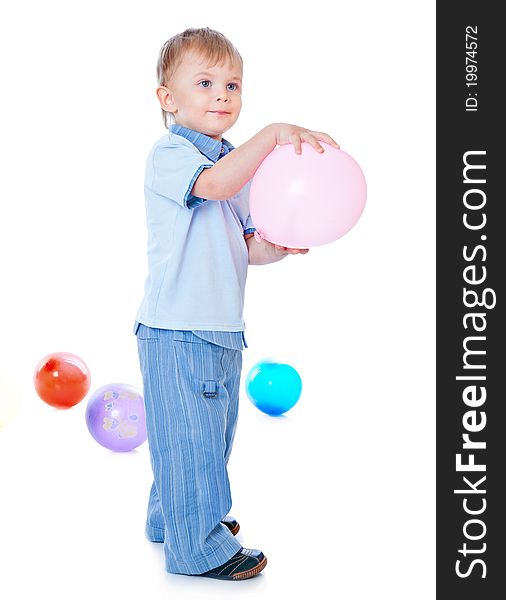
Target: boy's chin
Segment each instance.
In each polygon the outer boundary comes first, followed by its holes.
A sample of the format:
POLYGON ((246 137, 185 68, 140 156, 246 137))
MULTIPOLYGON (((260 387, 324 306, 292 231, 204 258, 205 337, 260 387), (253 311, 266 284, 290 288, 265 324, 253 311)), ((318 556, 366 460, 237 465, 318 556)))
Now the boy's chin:
POLYGON ((210 131, 216 132, 216 134, 223 133, 231 129, 236 122, 238 118, 231 120, 227 118, 225 121, 225 118, 222 122, 214 123, 208 123, 206 124, 210 131))
POLYGON ((230 129, 231 129, 232 125, 230 125, 230 126, 212 130, 209 130, 209 131, 205 133, 210 137, 221 137, 224 133, 230 129))

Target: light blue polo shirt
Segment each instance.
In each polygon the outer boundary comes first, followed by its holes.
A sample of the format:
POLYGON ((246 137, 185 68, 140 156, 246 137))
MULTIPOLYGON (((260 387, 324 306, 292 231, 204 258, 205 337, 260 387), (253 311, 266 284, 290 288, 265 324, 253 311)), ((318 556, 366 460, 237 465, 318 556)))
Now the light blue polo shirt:
POLYGON ((205 200, 190 193, 195 181, 203 169, 212 167, 216 161, 235 148, 227 141, 219 141, 195 131, 173 124, 168 133, 157 141, 148 156, 145 175, 145 200, 148 234, 148 265, 149 271, 144 290, 144 297, 135 320, 151 327, 192 331, 199 336, 224 346, 242 349, 244 324, 243 316, 244 294, 248 263, 248 251, 243 235, 255 231, 249 212, 249 182, 234 196, 224 201, 205 200))

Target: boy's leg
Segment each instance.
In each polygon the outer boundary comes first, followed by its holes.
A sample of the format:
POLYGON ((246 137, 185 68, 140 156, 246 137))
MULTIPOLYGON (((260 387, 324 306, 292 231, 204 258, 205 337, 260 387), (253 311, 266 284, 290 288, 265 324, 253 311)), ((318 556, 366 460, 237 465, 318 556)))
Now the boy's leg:
POLYGON ((229 512, 231 501, 225 457, 227 451, 225 437, 229 399, 223 384, 225 375, 223 365, 227 363, 226 353, 235 352, 207 342, 188 332, 152 329, 140 325, 138 332, 138 345, 144 384, 147 432, 154 478, 165 525, 164 547, 167 571, 175 573, 196 574, 205 572, 224 563, 241 549, 241 545, 220 521, 229 512))
MULTIPOLYGON (((239 395, 242 364, 242 351, 231 351, 224 354, 222 364, 225 375, 224 386, 223 392, 228 394, 228 406, 226 416, 225 439, 225 464, 227 464, 229 459, 237 424, 239 401, 239 395)), ((146 534, 149 540, 156 542, 164 542, 164 536, 165 522, 158 495, 155 482, 153 482, 150 493, 148 505, 148 513, 146 527, 146 534)))
POLYGON ((242 364, 242 352, 231 350, 228 356, 229 360, 225 365, 225 377, 224 386, 228 395, 228 405, 225 435, 225 463, 227 464, 230 456, 236 429, 238 416, 239 400, 240 383, 242 364))
POLYGON ((145 533, 149 540, 155 542, 163 542, 164 540, 165 522, 156 486, 156 482, 153 480, 148 503, 148 512, 145 533))

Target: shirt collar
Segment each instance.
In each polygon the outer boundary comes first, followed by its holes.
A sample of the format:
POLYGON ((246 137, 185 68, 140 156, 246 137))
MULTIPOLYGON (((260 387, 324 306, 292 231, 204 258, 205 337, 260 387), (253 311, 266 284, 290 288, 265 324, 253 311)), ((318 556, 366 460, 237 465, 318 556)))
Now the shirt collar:
POLYGON ((235 148, 233 145, 223 138, 219 141, 201 133, 177 124, 171 124, 169 130, 174 134, 182 136, 192 143, 201 153, 214 162, 215 162, 235 148))

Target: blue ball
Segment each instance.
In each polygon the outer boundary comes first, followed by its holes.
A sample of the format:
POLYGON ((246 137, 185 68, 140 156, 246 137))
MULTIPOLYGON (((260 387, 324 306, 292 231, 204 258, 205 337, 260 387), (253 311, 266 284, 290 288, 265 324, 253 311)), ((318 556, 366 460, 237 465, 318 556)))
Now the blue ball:
POLYGON ((258 409, 267 414, 273 416, 281 415, 291 409, 297 402, 301 394, 302 386, 301 377, 293 367, 287 364, 261 361, 254 365, 248 373, 245 383, 247 396, 258 409))

